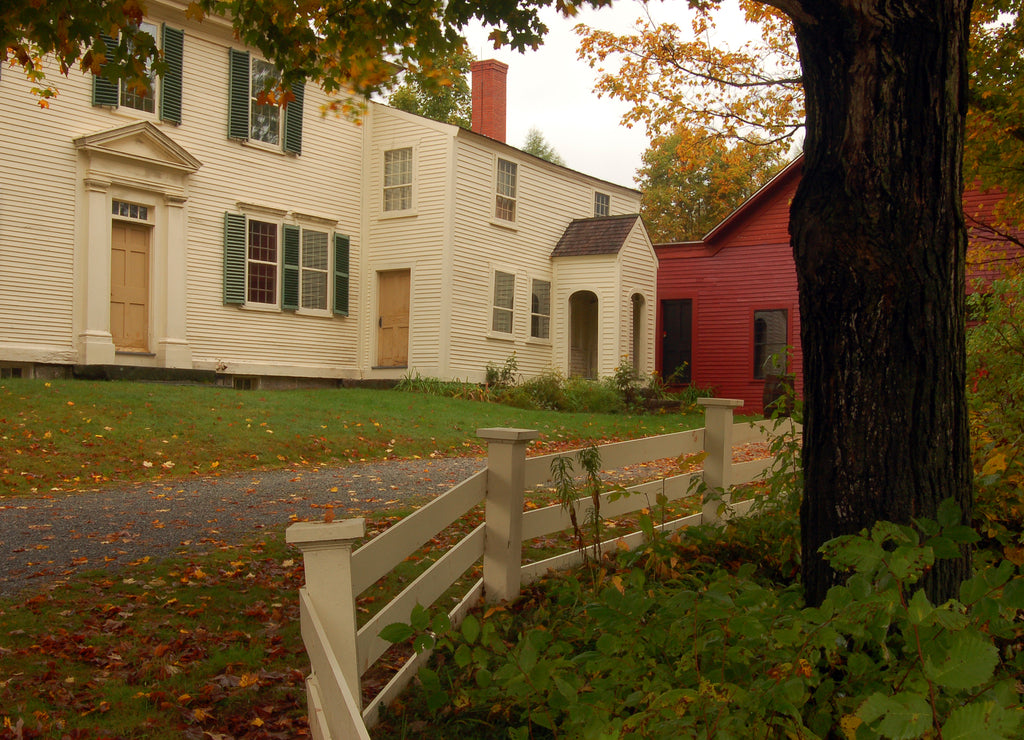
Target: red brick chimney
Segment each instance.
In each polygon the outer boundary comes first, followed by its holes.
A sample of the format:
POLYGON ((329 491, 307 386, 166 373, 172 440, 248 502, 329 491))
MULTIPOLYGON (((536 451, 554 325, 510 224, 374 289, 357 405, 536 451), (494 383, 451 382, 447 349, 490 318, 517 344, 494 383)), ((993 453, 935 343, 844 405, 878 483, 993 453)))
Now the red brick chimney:
POLYGON ((506 81, 508 65, 496 60, 474 61, 471 66, 472 98, 472 130, 502 142, 506 140, 506 81))

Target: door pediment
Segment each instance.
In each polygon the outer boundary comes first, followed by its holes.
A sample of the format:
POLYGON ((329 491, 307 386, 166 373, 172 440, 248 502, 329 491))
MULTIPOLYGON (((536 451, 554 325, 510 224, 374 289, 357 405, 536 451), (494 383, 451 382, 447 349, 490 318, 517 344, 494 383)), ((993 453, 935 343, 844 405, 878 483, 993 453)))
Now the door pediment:
POLYGON ((83 136, 74 139, 74 144, 77 149, 91 154, 122 161, 145 165, 151 167, 155 166, 184 175, 189 175, 201 167, 202 163, 152 123, 148 121, 138 121, 129 124, 83 136))

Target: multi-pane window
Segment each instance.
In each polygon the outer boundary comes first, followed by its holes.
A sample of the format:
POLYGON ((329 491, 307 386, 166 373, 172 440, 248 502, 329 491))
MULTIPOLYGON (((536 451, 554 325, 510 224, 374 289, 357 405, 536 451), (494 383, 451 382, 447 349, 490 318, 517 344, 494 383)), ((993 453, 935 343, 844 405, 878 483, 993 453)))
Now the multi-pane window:
POLYGON ((610 215, 610 195, 603 193, 595 192, 594 207, 594 217, 605 217, 610 215))
POLYGON ((779 375, 784 373, 786 368, 786 350, 788 343, 788 311, 784 309, 756 310, 754 314, 754 378, 762 379, 769 375, 779 375))
POLYGON ((252 139, 275 145, 280 144, 281 128, 281 109, 276 103, 267 101, 265 97, 268 91, 275 89, 280 83, 280 74, 274 65, 264 60, 253 58, 251 62, 250 75, 250 135, 252 139), (264 102, 259 102, 262 95, 264 102))
POLYGON ((312 231, 303 229, 301 241, 301 308, 326 310, 328 306, 329 241, 327 232, 312 231))
POLYGON ((128 218, 143 220, 148 220, 148 206, 116 200, 112 200, 112 215, 128 218))
POLYGON ((517 164, 506 160, 499 159, 497 170, 495 218, 515 222, 516 214, 517 184, 517 164))
POLYGON ((413 152, 411 147, 384 151, 384 212, 406 210, 412 208, 413 152))
POLYGON ((278 239, 278 226, 274 223, 248 220, 247 271, 247 303, 268 304, 277 304, 277 287, 279 248, 278 239))
POLYGON ((244 141, 253 140, 280 147, 283 151, 294 154, 301 154, 304 83, 294 82, 284 100, 278 99, 280 95, 281 73, 272 63, 254 58, 247 52, 229 48, 228 129, 228 138, 244 141))
MULTIPOLYGON (((164 65, 163 75, 158 78, 149 64, 144 71, 145 81, 133 85, 125 81, 118 82, 109 79, 103 74, 93 76, 92 105, 115 108, 120 106, 158 115, 161 120, 177 124, 181 123, 182 82, 184 39, 184 31, 163 25, 159 27, 153 23, 141 22, 138 27, 138 31, 151 37, 159 49, 164 65)), ((110 54, 117 45, 119 40, 100 33, 100 38, 110 54)), ((125 42, 131 47, 133 41, 129 39, 125 42)))
POLYGON ((531 302, 531 337, 546 339, 550 337, 550 291, 551 285, 549 281, 534 279, 532 283, 531 302))
POLYGON ((307 310, 326 311, 345 316, 349 314, 350 254, 350 239, 347 235, 303 228, 294 224, 262 221, 248 218, 244 213, 224 213, 224 305, 245 305, 274 306, 287 311, 307 310))
POLYGON ((513 274, 497 271, 494 274, 494 287, 492 321, 492 332, 503 333, 511 334, 513 329, 514 286, 515 278, 513 274))
MULTIPOLYGON (((131 85, 123 79, 120 84, 120 105, 150 113, 155 113, 156 76, 153 72, 151 64, 147 64, 146 75, 148 82, 147 86, 131 85)), ((138 27, 140 32, 148 34, 155 40, 159 39, 157 25, 143 21, 138 27)))

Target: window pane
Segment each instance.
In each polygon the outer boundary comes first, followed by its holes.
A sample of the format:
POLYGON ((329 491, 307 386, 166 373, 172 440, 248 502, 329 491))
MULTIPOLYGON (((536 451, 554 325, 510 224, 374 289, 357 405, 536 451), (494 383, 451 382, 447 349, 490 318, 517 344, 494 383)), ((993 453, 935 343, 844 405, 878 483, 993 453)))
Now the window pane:
POLYGON ((252 303, 277 304, 276 284, 278 269, 278 229, 277 224, 249 220, 248 224, 247 301, 252 303))
POLYGON ((532 284, 531 307, 531 336, 537 338, 549 338, 550 332, 550 281, 534 280, 532 284))
POLYGON ((594 213, 595 217, 604 217, 610 215, 610 196, 602 193, 595 193, 595 204, 594 213))
POLYGON ((515 216, 517 185, 517 164, 499 159, 498 163, 496 191, 495 217, 504 220, 515 221, 515 216))
POLYGON ((277 145, 280 141, 280 107, 273 103, 259 102, 260 95, 265 93, 268 89, 272 90, 279 82, 279 74, 273 65, 263 60, 251 59, 251 101, 250 114, 251 138, 271 144, 277 145))
POLYGON ((327 310, 328 265, 329 256, 328 247, 328 234, 323 232, 303 230, 302 234, 301 277, 301 300, 300 304, 302 308, 327 310))
POLYGON ((412 148, 402 148, 384 152, 384 211, 406 210, 412 207, 412 182, 413 178, 412 163, 412 148))
POLYGON ((498 160, 498 173, 497 190, 498 194, 511 198, 516 198, 516 184, 517 164, 502 160, 498 160))
POLYGON ((494 294, 492 318, 492 331, 503 333, 512 333, 514 297, 514 275, 502 272, 495 272, 494 294))
POLYGON ((768 375, 780 375, 786 371, 786 350, 788 343, 788 310, 759 310, 754 312, 754 378, 764 378, 768 375))
MULTIPOLYGON (((148 83, 147 87, 130 86, 125 80, 121 80, 121 105, 146 112, 153 113, 155 109, 155 89, 156 77, 152 70, 151 62, 146 67, 146 76, 148 83)), ((144 22, 138 25, 140 31, 148 34, 155 40, 159 39, 156 25, 144 22)))

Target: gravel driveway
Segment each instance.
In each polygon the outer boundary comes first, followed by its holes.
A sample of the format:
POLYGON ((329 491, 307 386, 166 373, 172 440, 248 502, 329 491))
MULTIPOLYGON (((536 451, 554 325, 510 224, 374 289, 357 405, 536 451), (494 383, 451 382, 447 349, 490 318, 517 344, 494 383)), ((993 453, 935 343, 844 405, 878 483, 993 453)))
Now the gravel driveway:
POLYGON ((166 557, 181 551, 201 551, 224 540, 235 540, 296 519, 322 519, 325 505, 332 504, 337 518, 356 516, 368 511, 401 507, 404 502, 428 500, 485 466, 482 457, 360 463, 340 468, 262 471, 171 481, 151 481, 33 499, 0 496, 0 597, 13 596, 26 589, 69 578, 79 570, 122 567, 145 556, 166 557))

